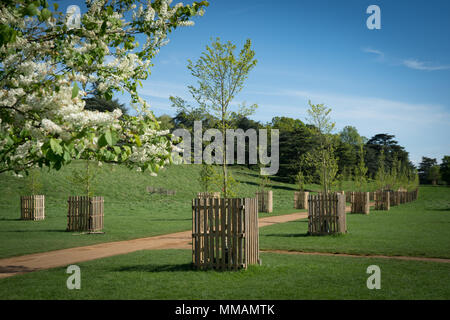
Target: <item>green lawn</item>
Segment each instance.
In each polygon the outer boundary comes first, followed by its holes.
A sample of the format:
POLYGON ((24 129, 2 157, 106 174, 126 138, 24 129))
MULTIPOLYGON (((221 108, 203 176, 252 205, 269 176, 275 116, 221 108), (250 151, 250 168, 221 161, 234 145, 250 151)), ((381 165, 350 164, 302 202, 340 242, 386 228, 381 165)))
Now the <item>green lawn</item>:
POLYGON ((276 249, 305 251, 336 252, 342 253, 367 254, 402 255, 450 258, 450 187, 420 187, 419 200, 398 206, 392 207, 390 211, 376 211, 372 210, 368 216, 357 214, 347 214, 348 234, 337 236, 307 236, 307 219, 269 226, 260 229, 260 248, 265 249, 276 249))
POLYGON ((384 259, 316 256, 301 256, 265 253, 261 254, 263 266, 250 266, 247 271, 232 272, 196 271, 191 269, 191 252, 187 250, 163 250, 161 251, 142 251, 78 264, 81 269, 81 290, 68 290, 66 286, 68 275, 65 268, 58 268, 0 279, 0 299, 450 299, 450 265, 445 263, 400 261, 384 259), (378 265, 381 270, 381 290, 367 290, 366 281, 369 276, 366 272, 368 265, 378 265))
MULTIPOLYGON (((73 169, 79 167, 81 163, 75 163, 57 171, 43 171, 41 175, 44 187, 42 192, 46 197, 45 221, 20 221, 20 195, 26 194, 24 178, 19 178, 6 174, 0 174, 0 258, 86 245, 102 242, 131 239, 188 230, 191 228, 191 200, 201 189, 197 180, 199 175, 200 165, 175 165, 161 171, 157 177, 153 177, 148 174, 129 170, 121 166, 104 165, 98 174, 98 181, 95 194, 105 196, 105 211, 104 234, 91 235, 66 232, 67 222, 67 200, 69 195, 81 195, 80 190, 68 181, 73 169), (159 187, 177 191, 175 197, 155 194, 150 195, 146 191, 147 186, 159 187)), ((274 194, 274 211, 271 215, 285 214, 299 211, 293 209, 293 185, 275 182, 271 184, 274 194)), ((255 172, 242 167, 233 167, 231 169, 236 180, 240 182, 239 189, 239 196, 253 197, 259 185, 259 178, 255 172)), ((268 214, 260 214, 261 217, 268 214)))

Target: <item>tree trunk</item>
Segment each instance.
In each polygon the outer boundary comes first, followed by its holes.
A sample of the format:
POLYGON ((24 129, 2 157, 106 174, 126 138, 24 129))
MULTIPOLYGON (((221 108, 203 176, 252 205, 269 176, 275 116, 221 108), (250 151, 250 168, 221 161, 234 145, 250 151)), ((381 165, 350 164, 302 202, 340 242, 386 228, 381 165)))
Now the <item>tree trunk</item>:
POLYGON ((225 118, 224 120, 225 115, 223 111, 222 113, 222 145, 223 165, 223 189, 224 197, 228 197, 227 182, 227 173, 226 156, 226 152, 225 148, 226 144, 226 138, 225 133, 226 135, 225 124, 225 118))

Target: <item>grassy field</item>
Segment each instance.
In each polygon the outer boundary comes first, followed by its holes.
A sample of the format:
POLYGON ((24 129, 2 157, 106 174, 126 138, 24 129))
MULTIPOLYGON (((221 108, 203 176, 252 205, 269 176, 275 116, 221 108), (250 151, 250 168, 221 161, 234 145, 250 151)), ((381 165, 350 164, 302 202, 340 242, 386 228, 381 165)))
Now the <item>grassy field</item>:
MULTIPOLYGON (((191 252, 187 250, 162 250, 158 251, 142 251, 78 264, 82 271, 82 290, 70 290, 66 288, 67 274, 65 268, 58 268, 0 279, 0 299, 450 299, 450 263, 403 261, 365 257, 346 257, 291 255, 261 252, 263 266, 250 266, 248 270, 236 272, 194 271, 191 267, 191 252), (382 273, 382 290, 370 290, 366 288, 367 267, 374 264, 380 266, 382 273)), ((46 199, 46 220, 37 222, 20 221, 19 196, 26 193, 24 179, 5 174, 0 175, 0 258, 104 242, 137 238, 191 229, 191 200, 200 189, 198 182, 199 166, 172 166, 155 177, 131 171, 119 166, 105 166, 100 170, 96 194, 105 196, 105 234, 93 235, 66 232, 67 196, 81 194, 68 180, 73 169, 80 165, 76 163, 59 171, 42 172, 42 177, 46 199), (175 196, 150 195, 146 191, 147 186, 159 187, 178 191, 175 196)), ((370 254, 401 255, 450 258, 450 187, 421 187, 418 201, 394 207, 389 211, 371 211, 370 215, 347 214, 349 233, 345 235, 316 237, 306 236, 307 224, 306 219, 260 228, 260 248, 265 249, 353 253, 364 255, 370 254)), ((274 193, 274 216, 299 211, 292 209, 294 185, 272 182, 271 187, 274 193)), ((253 196, 259 185, 258 175, 253 171, 240 167, 233 167, 233 175, 240 183, 239 196, 253 196)), ((309 185, 309 189, 317 190, 317 186, 309 185)), ((351 188, 351 184, 346 184, 345 189, 351 188)))
POLYGON ((300 220, 261 228, 260 235, 260 248, 265 249, 281 249, 286 250, 330 252, 339 253, 401 255, 450 258, 450 187, 432 187, 420 187, 418 201, 392 207, 390 211, 371 211, 369 215, 347 214, 347 222, 348 234, 336 236, 307 236, 307 219, 300 220))
MULTIPOLYGON (((104 234, 92 235, 66 232, 67 222, 67 200, 70 195, 82 195, 81 190, 70 182, 71 172, 84 164, 75 163, 58 171, 42 171, 41 176, 43 187, 42 193, 46 196, 45 221, 20 221, 20 195, 27 194, 25 178, 19 178, 6 174, 0 174, 0 258, 86 245, 103 242, 131 239, 188 230, 191 228, 191 200, 201 188, 198 182, 200 165, 174 165, 161 172, 156 178, 148 174, 131 171, 124 167, 104 165, 98 172, 95 195, 105 196, 105 211, 104 234), (175 196, 152 194, 145 192, 148 185, 177 191, 175 196)), ((271 215, 291 213, 299 211, 293 209, 293 191, 295 186, 274 181, 271 185, 274 193, 274 211, 271 215)), ((253 196, 259 185, 259 178, 256 172, 240 167, 233 167, 232 171, 235 179, 240 182, 238 191, 240 196, 253 196)), ((261 212, 260 216, 268 215, 261 212)))
POLYGON ((68 290, 66 286, 68 275, 65 268, 58 268, 26 274, 0 280, 0 299, 237 299, 402 299, 450 299, 450 265, 446 263, 399 261, 385 259, 288 255, 267 253, 261 253, 263 266, 250 266, 248 270, 235 272, 197 271, 191 269, 191 252, 187 250, 163 250, 159 251, 142 251, 78 264, 81 269, 81 290, 68 290), (381 270, 381 290, 369 290, 366 286, 368 275, 366 271, 369 265, 378 265, 381 270))

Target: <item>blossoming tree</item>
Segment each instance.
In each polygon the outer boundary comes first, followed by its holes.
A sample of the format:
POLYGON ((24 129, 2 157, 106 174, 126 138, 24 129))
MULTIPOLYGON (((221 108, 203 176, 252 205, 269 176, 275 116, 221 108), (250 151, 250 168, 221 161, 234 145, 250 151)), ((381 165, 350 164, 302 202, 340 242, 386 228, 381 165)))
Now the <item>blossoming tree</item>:
POLYGON ((168 131, 162 131, 145 101, 138 95, 137 86, 149 75, 152 58, 167 41, 167 34, 177 27, 192 25, 191 17, 203 14, 207 1, 195 2, 191 5, 176 4, 172 7, 171 0, 140 1, 136 0, 86 0, 87 11, 76 19, 59 11, 56 2, 51 9, 47 1, 8 0, 0 3, 0 172, 10 171, 21 172, 37 165, 58 169, 73 159, 93 159, 106 162, 123 163, 131 168, 153 172, 169 161, 173 145, 168 131), (107 113, 84 110, 84 98, 94 91, 111 100, 114 92, 121 91, 129 94, 137 116, 122 116, 120 109, 107 113), (140 45, 136 39, 141 34, 146 41, 140 45))

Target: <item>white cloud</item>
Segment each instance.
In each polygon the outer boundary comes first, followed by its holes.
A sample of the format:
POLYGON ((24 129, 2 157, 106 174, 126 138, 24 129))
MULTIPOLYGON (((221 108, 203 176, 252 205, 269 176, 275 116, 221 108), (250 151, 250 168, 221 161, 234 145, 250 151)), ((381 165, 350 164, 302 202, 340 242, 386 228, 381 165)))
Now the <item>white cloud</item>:
POLYGON ((260 103, 260 108, 257 113, 259 117, 263 116, 265 121, 269 121, 273 116, 281 114, 288 117, 298 118, 305 122, 309 99, 314 104, 324 104, 332 109, 331 118, 336 121, 337 131, 348 125, 355 126, 361 134, 369 138, 378 133, 385 133, 394 134, 400 145, 404 146, 411 155, 411 159, 415 162, 419 161, 422 156, 431 156, 441 159, 444 153, 448 151, 448 136, 450 125, 450 111, 448 106, 429 104, 411 103, 375 97, 365 97, 349 95, 298 90, 272 90, 253 92, 255 94, 288 98, 294 98, 296 105, 290 101, 289 105, 260 103))
POLYGON ((405 59, 407 60, 403 60, 402 64, 407 67, 412 69, 429 71, 444 70, 450 69, 450 65, 437 65, 433 66, 428 64, 429 63, 419 61, 415 59, 405 59))
POLYGON ((378 58, 383 59, 385 55, 384 54, 382 51, 370 48, 371 47, 367 47, 362 49, 363 52, 370 53, 378 55, 378 58))

